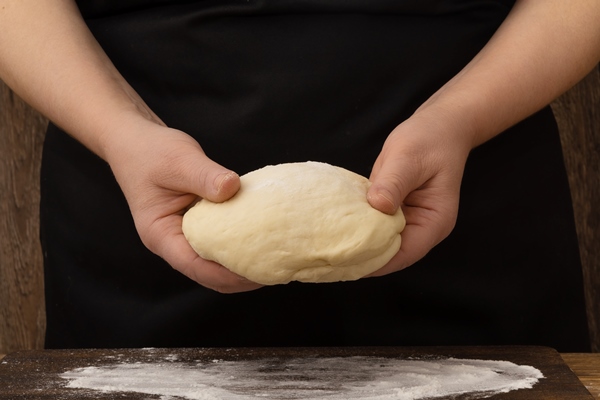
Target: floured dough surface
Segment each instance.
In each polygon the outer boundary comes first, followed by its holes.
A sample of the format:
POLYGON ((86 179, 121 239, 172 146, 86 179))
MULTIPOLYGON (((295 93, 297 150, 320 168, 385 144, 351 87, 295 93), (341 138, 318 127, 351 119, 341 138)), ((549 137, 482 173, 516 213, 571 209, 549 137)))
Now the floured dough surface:
POLYGON ((183 232, 193 249, 203 258, 218 262, 232 271, 252 281, 266 285, 283 284, 291 281, 314 282, 329 282, 355 280, 377 270, 387 263, 399 250, 401 242, 400 234, 406 223, 400 210, 393 216, 379 212, 370 206, 366 198, 369 182, 366 178, 345 169, 319 162, 304 162, 268 166, 241 176, 241 189, 233 198, 223 203, 214 203, 203 199, 190 209, 183 217, 183 232))

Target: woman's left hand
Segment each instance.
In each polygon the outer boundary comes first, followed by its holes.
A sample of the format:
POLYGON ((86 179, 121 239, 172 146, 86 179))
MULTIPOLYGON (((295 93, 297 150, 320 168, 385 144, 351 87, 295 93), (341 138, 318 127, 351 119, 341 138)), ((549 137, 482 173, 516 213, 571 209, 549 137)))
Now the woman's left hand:
POLYGON ((568 2, 560 0, 517 0, 509 15, 488 43, 467 66, 450 80, 423 104, 414 115, 396 128, 388 138, 375 164, 370 178, 373 183, 367 197, 373 207, 387 213, 393 213, 401 206, 408 223, 402 235, 402 246, 397 255, 385 266, 372 275, 383 275, 405 268, 418 260, 450 233, 456 222, 460 186, 466 158, 473 147, 483 143, 547 105, 588 73, 600 61, 600 2, 592 0, 575 0, 568 2))
POLYGON ((391 133, 375 163, 370 178, 372 184, 368 192, 368 200, 373 207, 388 214, 394 214, 400 207, 405 216, 407 225, 401 234, 402 240, 401 248, 388 264, 370 276, 385 275, 402 269, 411 265, 423 257, 436 245, 449 235, 455 224, 458 210, 460 186, 465 163, 471 147, 469 136, 452 135, 452 130, 435 120, 415 115, 400 125, 391 133))

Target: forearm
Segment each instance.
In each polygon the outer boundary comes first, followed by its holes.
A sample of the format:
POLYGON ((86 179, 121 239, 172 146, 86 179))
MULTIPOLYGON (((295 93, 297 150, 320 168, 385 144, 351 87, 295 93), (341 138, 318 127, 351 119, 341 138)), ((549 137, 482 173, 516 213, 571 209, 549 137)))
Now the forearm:
POLYGON ((480 53, 458 74, 421 106, 414 115, 429 118, 440 118, 443 124, 460 134, 468 135, 474 147, 484 142, 545 106, 585 76, 600 60, 600 3, 596 0, 519 0, 501 27, 480 53))
POLYGON ((186 209, 200 197, 216 202, 225 201, 235 194, 240 184, 236 174, 206 157, 198 143, 186 133, 165 127, 118 72, 89 31, 72 0, 0 0, 0 77, 22 97, 86 146, 108 162, 126 198, 141 240, 150 250, 164 259, 174 268, 202 285, 223 292, 232 292, 256 289, 259 285, 241 278, 220 265, 201 259, 189 245, 181 231, 181 218, 186 209))
POLYGON ((117 71, 86 26, 74 2, 70 0, 39 1, 35 0, 0 0, 0 77, 21 97, 101 157, 106 158, 108 140, 117 138, 119 130, 137 120, 150 120, 160 124, 158 119, 117 71))

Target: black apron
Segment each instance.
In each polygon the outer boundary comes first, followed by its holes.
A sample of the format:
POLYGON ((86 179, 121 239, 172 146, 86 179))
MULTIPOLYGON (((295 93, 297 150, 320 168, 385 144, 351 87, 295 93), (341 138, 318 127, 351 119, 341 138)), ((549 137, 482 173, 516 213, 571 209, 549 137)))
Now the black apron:
MULTIPOLYGON (((49 127, 43 155, 42 178, 41 233, 45 258, 48 348, 115 347, 429 345, 548 345, 563 351, 589 351, 580 262, 568 185, 555 120, 547 108, 473 151, 464 174, 458 223, 452 235, 411 268, 385 277, 344 283, 279 285, 241 294, 223 295, 204 288, 177 272, 141 245, 125 200, 107 164, 53 125, 49 127)), ((324 161, 367 176, 387 134, 478 53, 509 12, 513 1, 471 0, 358 0, 100 1, 81 0, 78 4, 92 32, 125 78, 167 125, 187 132, 199 141, 209 157, 241 174, 268 164, 305 160, 324 161)))

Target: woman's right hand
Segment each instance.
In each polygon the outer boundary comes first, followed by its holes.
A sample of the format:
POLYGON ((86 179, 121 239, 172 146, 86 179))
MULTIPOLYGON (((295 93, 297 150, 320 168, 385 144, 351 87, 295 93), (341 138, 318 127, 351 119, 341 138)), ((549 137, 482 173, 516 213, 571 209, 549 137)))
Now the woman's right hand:
POLYGON ((109 163, 127 199, 141 239, 148 248, 163 258, 176 269, 202 285, 221 292, 236 292, 254 289, 260 286, 232 273, 218 264, 201 259, 188 244, 181 231, 181 221, 184 210, 200 196, 220 202, 233 195, 239 187, 239 178, 235 174, 208 159, 196 141, 182 132, 167 128, 151 110, 117 70, 89 30, 74 0, 39 1, 35 0, 0 1, 0 78, 31 105, 92 151, 109 163))
POLYGON ((127 135, 114 135, 114 143, 107 148, 106 158, 128 202, 139 236, 146 247, 169 263, 175 269, 202 285, 222 293, 242 292, 255 289, 261 286, 237 275, 217 263, 205 260, 198 256, 188 243, 182 232, 182 217, 186 210, 200 198, 222 203, 237 192, 240 186, 238 175, 209 159, 195 140, 183 132, 141 119, 135 127, 128 127, 127 135))

